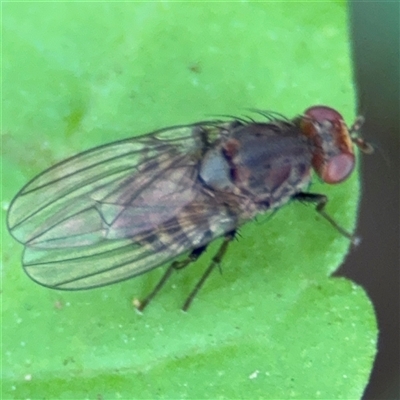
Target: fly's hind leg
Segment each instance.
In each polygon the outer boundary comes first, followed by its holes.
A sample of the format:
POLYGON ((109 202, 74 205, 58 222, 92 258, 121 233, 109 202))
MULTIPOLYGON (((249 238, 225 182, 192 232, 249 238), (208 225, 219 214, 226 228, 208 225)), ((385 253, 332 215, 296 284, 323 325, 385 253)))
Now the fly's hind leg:
POLYGON ((358 245, 360 241, 359 237, 352 234, 339 225, 324 209, 328 201, 328 197, 326 195, 314 193, 305 193, 301 192, 296 194, 293 198, 302 202, 314 203, 316 205, 315 210, 323 217, 340 233, 351 241, 353 245, 358 245))
POLYGON ((202 287, 204 283, 215 267, 219 266, 219 265, 223 258, 228 248, 229 244, 235 236, 235 230, 226 235, 223 242, 220 247, 218 251, 213 258, 210 264, 203 274, 202 276, 187 298, 182 308, 183 311, 187 311, 198 292, 202 287))
POLYGON ((174 270, 181 269, 193 262, 196 261, 205 250, 207 246, 204 246, 199 248, 195 249, 190 253, 186 259, 179 261, 173 261, 163 275, 157 284, 154 288, 146 298, 139 302, 138 306, 136 307, 139 311, 143 311, 144 309, 156 295, 161 289, 172 274, 174 270))

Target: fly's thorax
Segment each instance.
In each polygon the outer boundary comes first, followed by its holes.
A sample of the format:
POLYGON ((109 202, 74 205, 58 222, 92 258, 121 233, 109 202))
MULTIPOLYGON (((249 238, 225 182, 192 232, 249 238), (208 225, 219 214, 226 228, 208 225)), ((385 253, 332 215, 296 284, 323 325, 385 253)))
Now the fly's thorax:
POLYGON ((308 139, 302 135, 298 127, 288 122, 275 122, 273 123, 256 123, 242 124, 234 128, 215 146, 210 148, 204 156, 200 168, 200 176, 206 185, 217 191, 232 193, 238 196, 244 208, 262 209, 269 209, 276 208, 288 201, 296 193, 309 184, 312 155, 308 139))
POLYGON ((349 130, 340 113, 333 109, 325 106, 314 106, 306 110, 303 116, 299 118, 296 122, 305 136, 311 140, 313 149, 312 165, 314 169, 324 182, 332 184, 341 182, 348 178, 354 169, 355 163, 355 157, 353 149, 352 141, 349 130))

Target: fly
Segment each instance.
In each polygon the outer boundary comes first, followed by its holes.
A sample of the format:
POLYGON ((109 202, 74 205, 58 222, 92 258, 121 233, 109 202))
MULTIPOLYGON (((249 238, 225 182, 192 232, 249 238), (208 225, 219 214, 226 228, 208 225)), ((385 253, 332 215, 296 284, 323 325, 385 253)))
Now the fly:
POLYGON ((14 198, 8 212, 8 228, 13 237, 25 246, 22 261, 25 271, 35 282, 53 289, 70 290, 89 289, 121 281, 144 273, 168 262, 172 262, 155 288, 137 307, 142 310, 161 288, 175 269, 183 268, 197 259, 214 239, 224 236, 224 241, 201 278, 187 298, 182 308, 187 310, 195 296, 215 267, 221 262, 230 242, 240 226, 261 213, 278 209, 292 199, 314 203, 318 212, 343 235, 356 243, 356 238, 338 225, 324 210, 328 198, 324 195, 305 191, 310 182, 312 168, 325 183, 336 184, 348 179, 355 166, 354 144, 368 154, 373 149, 357 135, 360 120, 348 129, 340 113, 326 106, 313 106, 297 117, 291 120, 273 114, 267 115, 268 121, 258 122, 236 119, 225 121, 218 120, 168 128, 136 138, 128 139, 101 146, 74 156, 48 169, 29 182, 14 198), (184 253, 190 254, 179 262, 173 259, 184 253))

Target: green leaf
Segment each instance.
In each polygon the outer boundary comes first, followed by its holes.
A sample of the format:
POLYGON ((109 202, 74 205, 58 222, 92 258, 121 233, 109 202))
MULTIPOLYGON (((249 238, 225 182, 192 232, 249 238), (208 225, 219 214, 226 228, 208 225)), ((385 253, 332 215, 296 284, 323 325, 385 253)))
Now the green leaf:
MULTIPOLYGON (((54 291, 37 286, 23 274, 20 259, 22 248, 7 233, 3 223, 3 311, 2 326, 3 398, 58 399, 101 398, 272 398, 360 398, 369 378, 376 350, 377 328, 373 308, 363 289, 346 279, 330 277, 344 259, 350 244, 309 206, 292 202, 274 215, 265 216, 244 226, 223 261, 222 274, 213 272, 187 314, 179 310, 220 243, 214 243, 197 263, 176 273, 142 315, 136 314, 131 300, 145 297, 163 272, 163 267, 121 284, 83 292, 54 291)), ((260 2, 178 3, 165 1, 140 3, 41 2, 3 4, 3 218, 13 196, 29 179, 61 159, 100 144, 174 125, 194 122, 223 114, 242 115, 249 108, 278 111, 291 118, 315 104, 326 104, 339 110, 351 124, 355 107, 345 2, 260 2)), ((347 230, 355 227, 360 185, 356 174, 344 183, 330 188, 316 179, 310 190, 330 196, 327 211, 347 230)))

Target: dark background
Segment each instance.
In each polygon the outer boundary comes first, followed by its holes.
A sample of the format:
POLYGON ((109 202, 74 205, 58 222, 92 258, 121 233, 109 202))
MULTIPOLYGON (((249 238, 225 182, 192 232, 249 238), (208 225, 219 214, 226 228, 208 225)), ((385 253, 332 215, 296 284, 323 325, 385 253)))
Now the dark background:
POLYGON ((400 212, 399 193, 400 124, 399 77, 400 43, 399 21, 400 9, 400 2, 372 2, 351 0, 350 5, 350 22, 356 81, 359 103, 357 112, 367 118, 361 134, 376 147, 375 155, 362 157, 362 178, 363 190, 358 231, 363 240, 360 246, 352 251, 339 273, 357 282, 365 288, 375 307, 380 332, 377 356, 368 387, 364 395, 364 399, 400 399, 399 380, 400 339, 399 318, 400 313, 399 274, 400 247, 399 242, 399 216, 400 212))

